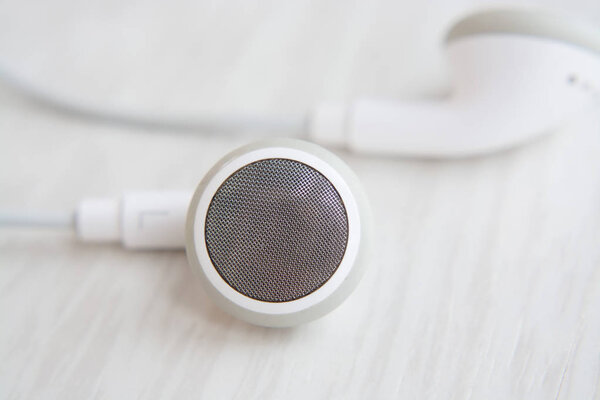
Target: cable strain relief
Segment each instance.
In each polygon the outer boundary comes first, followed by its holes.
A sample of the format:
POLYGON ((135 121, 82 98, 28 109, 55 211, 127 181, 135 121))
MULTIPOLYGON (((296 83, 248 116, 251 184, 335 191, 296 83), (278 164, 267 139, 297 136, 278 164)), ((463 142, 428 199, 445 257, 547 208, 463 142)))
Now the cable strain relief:
POLYGON ((313 112, 309 121, 308 134, 311 140, 321 145, 342 148, 346 146, 346 128, 347 108, 343 103, 326 102, 318 105, 313 112))
POLYGON ((120 201, 116 198, 95 198, 82 201, 79 205, 76 212, 75 222, 77 235, 81 240, 89 242, 118 242, 121 237, 120 208, 120 201))

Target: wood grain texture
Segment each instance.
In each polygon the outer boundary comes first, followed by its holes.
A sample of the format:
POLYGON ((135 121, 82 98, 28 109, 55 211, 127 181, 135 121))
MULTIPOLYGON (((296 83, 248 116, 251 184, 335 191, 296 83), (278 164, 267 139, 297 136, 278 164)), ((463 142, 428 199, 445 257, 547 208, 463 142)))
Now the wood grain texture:
MULTIPOLYGON (((600 399, 600 118, 597 112, 580 115, 554 136, 491 157, 452 161, 432 161, 362 157, 339 152, 364 182, 374 208, 376 249, 366 276, 350 299, 325 318, 290 330, 253 327, 221 313, 203 293, 181 252, 129 252, 116 247, 81 245, 67 232, 0 230, 0 399, 162 398, 249 399, 313 398, 332 399, 395 398, 440 399, 600 399)), ((425 87, 410 80, 441 81, 444 73, 430 66, 434 51, 407 47, 406 55, 385 53, 388 48, 408 46, 408 38, 397 42, 386 38, 419 28, 413 20, 427 15, 418 5, 383 2, 355 2, 351 7, 338 2, 263 4, 231 12, 240 26, 223 29, 231 2, 212 11, 213 24, 229 53, 220 52, 214 36, 193 44, 210 60, 193 77, 189 68, 198 67, 198 59, 183 66, 182 81, 173 86, 175 63, 143 68, 148 59, 133 56, 126 77, 112 75, 111 51, 99 46, 100 58, 82 54, 75 64, 97 78, 76 76, 72 87, 90 100, 152 111, 168 111, 187 104, 186 112, 234 110, 286 112, 305 108, 321 97, 339 98, 357 93, 395 95, 398 90, 425 87), (408 27, 393 21, 396 14, 408 27)), ((0 208, 70 209, 83 196, 114 195, 130 189, 187 189, 194 186, 215 161, 231 149, 250 140, 246 137, 192 136, 108 126, 49 112, 0 86, 0 208)), ((0 34, 0 43, 17 66, 26 59, 27 49, 8 46, 7 35, 0 34)), ((432 26, 467 6, 467 2, 433 13, 425 26, 432 26)), ((53 61, 45 71, 55 85, 70 67, 53 61)), ((95 5, 109 16, 121 8, 109 2, 95 5)), ((172 56, 184 57, 185 47, 179 43, 172 56)), ((596 4, 581 2, 581 10, 598 9, 596 4)), ((34 77, 45 70, 37 64, 29 71, 34 77)), ((18 16, 21 5, 5 3, 18 16)), ((65 15, 56 10, 53 19, 64 22, 65 15)), ((51 57, 41 50, 30 59, 51 57)), ((169 9, 155 3, 154 14, 169 9)), ((138 10, 133 5, 125 21, 138 10)))

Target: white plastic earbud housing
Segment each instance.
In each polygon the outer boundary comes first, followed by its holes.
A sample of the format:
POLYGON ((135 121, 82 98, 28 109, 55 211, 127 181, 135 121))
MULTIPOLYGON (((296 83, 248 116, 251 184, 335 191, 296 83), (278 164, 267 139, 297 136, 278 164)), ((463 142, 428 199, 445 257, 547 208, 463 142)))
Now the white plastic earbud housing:
MULTIPOLYGON (((286 139, 272 139, 243 147, 227 155, 210 170, 201 182, 192 198, 188 213, 186 229, 186 250, 189 262, 193 269, 200 277, 208 295, 225 311, 245 321, 262 326, 281 327, 292 326, 318 318, 336 308, 353 290, 362 276, 369 252, 371 216, 366 195, 357 177, 343 161, 328 151, 316 145, 302 141, 286 139), (206 241, 206 221, 210 204, 217 191, 230 176, 240 169, 259 161, 269 159, 285 159, 299 162, 316 170, 331 183, 339 195, 345 207, 348 224, 346 251, 335 271, 322 286, 303 297, 291 301, 277 302, 261 301, 242 294, 231 286, 217 271, 209 254, 206 241)), ((237 252, 254 251, 241 247, 237 252)), ((292 218, 303 218, 301 213, 292 218)), ((287 210, 294 210, 293 204, 287 210)), ((325 241, 321 246, 329 246, 325 241)), ((232 204, 232 208, 240 205, 232 204)))
POLYGON ((440 100, 409 102, 370 100, 359 100, 346 107, 338 104, 323 104, 314 114, 310 133, 313 140, 345 147, 361 152, 438 157, 457 157, 483 154, 509 148, 551 131, 577 112, 594 103, 600 96, 600 32, 583 24, 543 12, 502 10, 479 13, 462 20, 449 32, 447 39, 447 53, 452 79, 452 91, 447 98, 440 100))

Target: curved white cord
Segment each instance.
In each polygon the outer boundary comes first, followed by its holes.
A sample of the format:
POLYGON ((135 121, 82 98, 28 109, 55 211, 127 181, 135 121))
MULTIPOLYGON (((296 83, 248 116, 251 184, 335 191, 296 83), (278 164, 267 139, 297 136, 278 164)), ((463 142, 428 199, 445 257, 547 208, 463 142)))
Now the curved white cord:
POLYGON ((74 213, 66 212, 59 212, 21 211, 16 211, 0 210, 0 228, 5 227, 34 227, 57 228, 74 228, 74 213))
POLYGON ((284 117, 266 117, 246 115, 228 115, 197 117, 157 117, 147 114, 99 108, 63 97, 55 93, 47 92, 12 73, 0 65, 0 79, 16 92, 33 101, 55 111, 90 120, 113 124, 134 126, 149 129, 181 131, 194 131, 212 133, 228 133, 244 131, 257 132, 267 132, 271 135, 277 135, 293 137, 300 137, 304 135, 306 128, 306 116, 284 117))

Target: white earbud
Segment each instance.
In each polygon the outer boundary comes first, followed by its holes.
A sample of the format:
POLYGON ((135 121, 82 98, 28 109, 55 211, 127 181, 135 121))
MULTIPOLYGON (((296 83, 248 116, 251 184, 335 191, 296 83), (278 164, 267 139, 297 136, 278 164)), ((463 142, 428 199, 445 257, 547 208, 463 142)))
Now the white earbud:
POLYGON ((210 170, 193 194, 189 192, 147 192, 126 194, 120 199, 89 199, 82 202, 75 215, 75 226, 80 239, 90 242, 121 242, 125 247, 138 249, 185 248, 192 268, 201 278, 207 292, 217 304, 230 313, 251 323, 268 326, 291 326, 317 318, 338 306, 352 291, 360 279, 368 256, 371 219, 366 196, 356 176, 338 157, 316 145, 296 140, 274 139, 246 146, 227 155, 210 170))
POLYGON ((287 140, 271 140, 244 147, 225 156, 205 177, 196 190, 189 207, 186 231, 186 250, 190 264, 201 278, 207 292, 218 305, 231 314, 254 324, 269 326, 291 326, 318 318, 335 308, 351 293, 361 277, 368 259, 371 219, 366 196, 358 179, 345 163, 325 149, 307 142, 287 140))
POLYGON ((456 157, 483 154, 512 147, 550 131, 578 111, 598 100, 600 96, 600 30, 560 16, 538 10, 499 10, 481 12, 467 17, 455 24, 446 37, 446 47, 453 80, 451 94, 443 100, 412 102, 373 100, 359 100, 347 106, 339 104, 324 104, 318 107, 312 117, 310 132, 311 138, 320 143, 342 146, 360 152, 440 157, 456 157))

